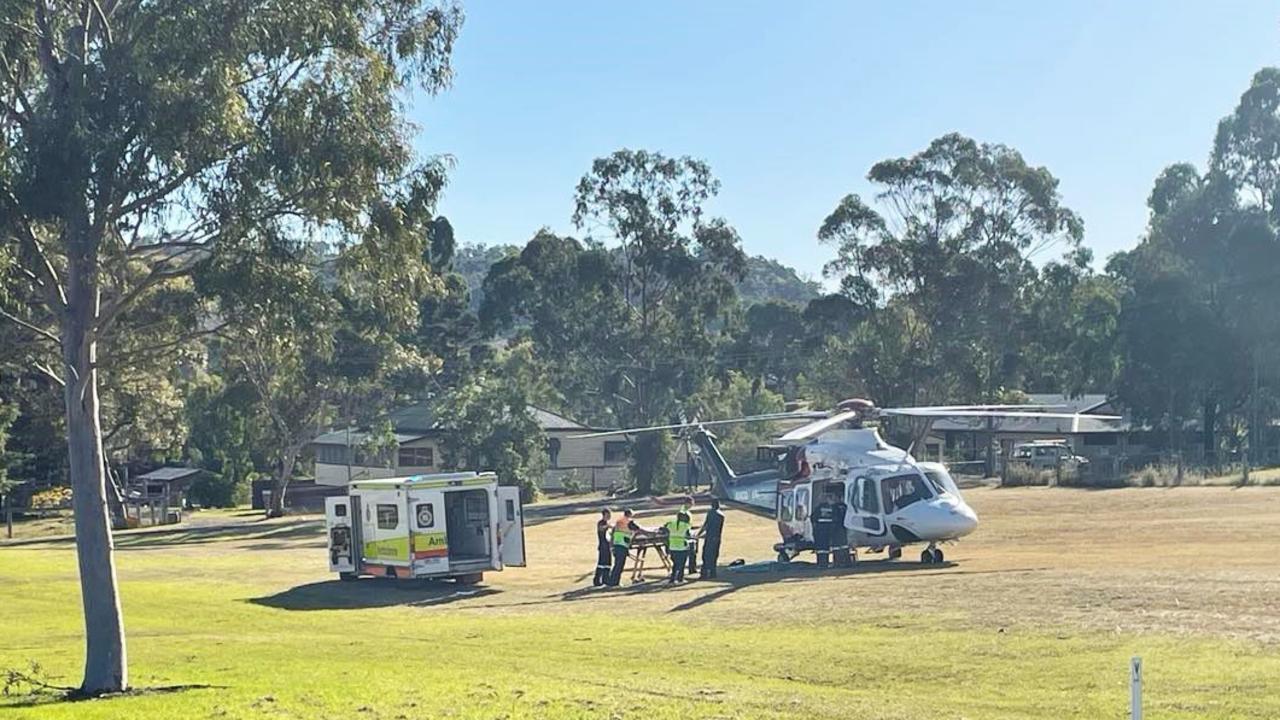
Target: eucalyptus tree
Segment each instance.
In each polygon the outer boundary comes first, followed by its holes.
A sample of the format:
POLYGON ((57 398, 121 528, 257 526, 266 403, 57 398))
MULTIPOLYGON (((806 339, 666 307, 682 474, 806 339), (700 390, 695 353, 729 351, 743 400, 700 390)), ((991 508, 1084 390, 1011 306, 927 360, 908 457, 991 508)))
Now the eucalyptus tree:
MULTIPOLYGON (((157 294, 218 258, 252 250, 267 268, 293 269, 297 244, 317 238, 336 244, 362 243, 389 257, 409 249, 410 231, 425 227, 441 178, 437 167, 415 160, 404 115, 404 93, 414 87, 438 91, 452 78, 449 58, 461 20, 460 9, 414 0, 187 0, 180 2, 139 2, 127 0, 39 0, 0 4, 0 226, 9 263, 5 278, 19 302, 3 307, 3 316, 47 352, 33 354, 33 365, 63 388, 87 649, 82 693, 119 691, 128 685, 124 630, 106 507, 99 369, 119 344, 127 316, 158 300, 157 294)), ((152 343, 140 352, 159 352, 179 337, 152 343)), ((412 274, 417 263, 387 263, 412 274)))
POLYGON ((918 154, 878 162, 866 177, 880 188, 875 197, 879 210, 853 194, 842 199, 820 227, 818 239, 836 246, 837 257, 827 265, 827 275, 839 278, 842 292, 860 308, 893 300, 920 321, 913 345, 923 356, 915 358, 929 373, 916 384, 921 394, 912 401, 992 397, 1004 386, 1018 381, 1021 338, 1013 334, 1037 273, 1034 260, 1046 251, 1078 247, 1083 233, 1082 220, 1059 200, 1058 181, 1046 168, 1029 165, 1017 150, 998 144, 981 144, 955 133, 938 138, 918 154))

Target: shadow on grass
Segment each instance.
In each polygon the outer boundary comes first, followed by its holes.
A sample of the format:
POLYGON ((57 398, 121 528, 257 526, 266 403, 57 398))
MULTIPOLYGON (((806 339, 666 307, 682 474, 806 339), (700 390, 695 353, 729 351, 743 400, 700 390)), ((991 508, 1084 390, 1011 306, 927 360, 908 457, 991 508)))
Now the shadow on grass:
POLYGON ((227 686, 204 684, 179 684, 163 686, 131 688, 123 692, 116 693, 94 694, 84 693, 78 690, 60 691, 41 691, 24 695, 13 695, 0 700, 0 709, 26 708, 66 703, 77 703, 93 701, 106 701, 119 698, 141 697, 152 695, 160 695, 201 690, 227 690, 227 686))
POLYGON ((854 581, 858 576, 906 573, 927 577, 1039 571, 1046 568, 1023 568, 1011 570, 982 570, 966 571, 954 562, 925 565, 917 562, 879 559, 859 561, 853 567, 820 569, 815 563, 802 561, 787 563, 765 562, 734 568, 722 566, 715 579, 701 579, 676 586, 668 585, 665 579, 656 579, 617 588, 578 588, 553 596, 560 601, 575 601, 615 597, 667 592, 698 595, 669 608, 668 612, 674 613, 691 610, 714 603, 744 588, 765 584, 799 583, 828 578, 854 581))
POLYGON ((460 585, 447 581, 420 581, 363 579, 355 582, 332 580, 299 585, 269 596, 247 599, 249 603, 266 607, 295 611, 362 609, 402 606, 411 607, 425 607, 448 604, 456 601, 488 597, 500 594, 499 590, 489 587, 460 585))
POLYGON ((182 529, 169 532, 155 532, 118 535, 115 539, 116 547, 124 550, 158 548, 182 545, 201 544, 232 540, 269 541, 264 549, 270 549, 270 543, 306 538, 318 538, 323 536, 323 521, 311 519, 287 521, 283 523, 274 522, 269 524, 250 522, 227 526, 182 529))

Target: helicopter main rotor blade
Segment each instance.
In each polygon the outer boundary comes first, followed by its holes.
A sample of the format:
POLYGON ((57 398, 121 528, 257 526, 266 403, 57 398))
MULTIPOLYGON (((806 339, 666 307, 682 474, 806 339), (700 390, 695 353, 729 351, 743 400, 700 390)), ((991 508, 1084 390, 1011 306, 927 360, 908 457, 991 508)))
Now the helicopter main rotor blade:
POLYGON ((818 421, 802 426, 791 431, 778 438, 778 442, 794 442, 811 438, 854 418, 862 414, 859 410, 850 410, 839 413, 818 421))
POLYGON ((999 418, 1021 419, 1030 418, 1057 419, 1068 419, 1087 418, 1108 421, 1118 421, 1124 419, 1120 416, 1112 415, 1100 415, 1073 413, 1059 413, 1005 410, 983 410, 961 409, 952 410, 935 408, 885 408, 878 410, 881 414, 898 416, 946 418, 950 417, 999 418))
POLYGON ((826 417, 826 413, 802 412, 785 412, 742 417, 730 419, 707 421, 700 421, 663 425, 620 429, 568 436, 569 439, 580 439, 634 434, 667 430, 755 422, 771 421, 812 419, 816 417, 826 417))

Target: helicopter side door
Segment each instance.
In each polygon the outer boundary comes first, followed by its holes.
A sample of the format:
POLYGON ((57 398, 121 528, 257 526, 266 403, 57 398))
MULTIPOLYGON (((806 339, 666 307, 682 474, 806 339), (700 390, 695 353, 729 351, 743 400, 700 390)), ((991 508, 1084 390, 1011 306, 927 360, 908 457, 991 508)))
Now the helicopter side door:
POLYGON ((871 478, 859 476, 853 482, 847 483, 847 505, 849 510, 845 520, 846 527, 857 539, 851 538, 855 544, 875 546, 886 537, 886 525, 883 514, 883 507, 876 482, 871 478))

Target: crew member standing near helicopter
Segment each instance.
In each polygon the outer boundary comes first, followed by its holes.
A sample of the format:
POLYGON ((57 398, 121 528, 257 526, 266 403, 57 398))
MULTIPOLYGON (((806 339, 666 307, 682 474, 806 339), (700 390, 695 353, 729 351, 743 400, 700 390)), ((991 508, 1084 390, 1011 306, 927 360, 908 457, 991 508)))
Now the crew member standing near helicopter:
POLYGON ((843 515, 839 514, 835 494, 829 490, 824 495, 820 504, 815 507, 812 516, 814 547, 818 563, 818 567, 824 569, 829 567, 829 559, 836 528, 843 528, 843 515))
POLYGON ((611 511, 604 507, 601 511, 601 517, 596 524, 598 557, 593 580, 593 586, 598 587, 605 585, 610 578, 612 556, 611 551, 611 511))
POLYGON ((685 567, 689 553, 689 544, 692 534, 689 514, 683 510, 678 512, 675 519, 665 524, 666 536, 668 553, 671 565, 671 573, 667 584, 676 584, 684 581, 685 567))
POLYGON ((698 533, 702 556, 702 569, 701 578, 706 579, 714 579, 716 575, 721 539, 724 523, 724 514, 720 509, 720 501, 714 497, 710 502, 710 508, 704 518, 703 524, 698 533))
POLYGON ((835 516, 835 520, 831 529, 830 542, 833 553, 834 561, 837 567, 847 568, 852 566, 852 556, 848 538, 848 533, 845 523, 848 512, 848 507, 839 491, 833 488, 828 490, 829 496, 833 500, 835 516))
POLYGON ((636 533, 645 531, 633 519, 634 512, 630 509, 625 509, 622 517, 615 523, 611 533, 612 545, 613 564, 607 585, 615 587, 619 585, 626 561, 629 553, 632 540, 636 533))

